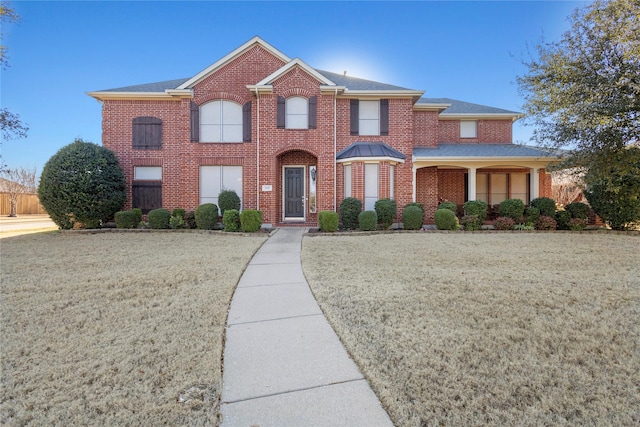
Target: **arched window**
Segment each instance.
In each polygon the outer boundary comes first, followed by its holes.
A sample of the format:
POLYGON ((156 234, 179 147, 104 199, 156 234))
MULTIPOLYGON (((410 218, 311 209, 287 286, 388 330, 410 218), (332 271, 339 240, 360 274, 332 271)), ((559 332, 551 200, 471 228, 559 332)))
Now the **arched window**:
POLYGON ((307 98, 295 96, 297 97, 291 97, 286 99, 286 118, 285 127, 288 129, 308 129, 308 114, 309 110, 307 98))
POLYGON ((231 101, 221 100, 217 100, 203 104, 200 108, 200 142, 243 142, 243 110, 241 105, 231 101))

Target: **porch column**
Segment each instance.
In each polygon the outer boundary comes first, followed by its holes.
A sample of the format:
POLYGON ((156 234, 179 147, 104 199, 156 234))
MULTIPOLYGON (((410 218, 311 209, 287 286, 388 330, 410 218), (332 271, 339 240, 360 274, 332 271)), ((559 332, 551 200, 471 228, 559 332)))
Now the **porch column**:
POLYGON ((530 195, 531 200, 532 200, 539 197, 539 169, 537 168, 531 168, 530 181, 530 191, 531 197, 530 195))
POLYGON ((468 168, 468 192, 467 197, 468 195, 468 201, 475 201, 476 199, 476 168, 470 168, 472 167, 468 168))

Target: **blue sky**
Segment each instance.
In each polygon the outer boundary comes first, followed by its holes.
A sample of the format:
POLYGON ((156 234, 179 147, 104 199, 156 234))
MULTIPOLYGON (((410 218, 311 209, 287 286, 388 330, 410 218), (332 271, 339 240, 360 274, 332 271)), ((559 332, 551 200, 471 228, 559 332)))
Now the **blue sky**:
MULTIPOLYGON (((0 104, 18 115, 31 127, 27 138, 2 143, 2 156, 9 167, 36 167, 39 174, 47 160, 61 148, 78 138, 101 143, 101 105, 85 92, 193 76, 254 36, 259 36, 291 58, 299 57, 312 67, 392 84, 424 91, 426 97, 447 97, 521 112, 523 99, 519 96, 515 79, 526 71, 521 62, 534 53, 533 47, 542 39, 556 40, 569 28, 568 17, 574 9, 589 3, 561 1, 270 2, 156 1, 107 1, 62 2, 11 1, 22 22, 6 26, 4 44, 9 47, 9 68, 1 71, 0 104)), ((533 130, 516 121, 513 141, 527 143, 533 130)))

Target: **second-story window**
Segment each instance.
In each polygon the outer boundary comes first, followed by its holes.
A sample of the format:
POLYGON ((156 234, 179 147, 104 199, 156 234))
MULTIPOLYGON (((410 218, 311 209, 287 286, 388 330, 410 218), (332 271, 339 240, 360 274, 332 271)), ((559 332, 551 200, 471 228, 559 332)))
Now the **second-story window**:
POLYGON ((472 120, 461 120, 460 123, 460 138, 477 138, 477 122, 472 120))
POLYGON ((199 131, 200 142, 243 142, 243 109, 241 105, 231 101, 221 100, 217 100, 206 103, 200 106, 200 112, 199 131))
POLYGON ((384 136, 389 134, 389 104, 388 99, 374 100, 364 100, 352 99, 350 103, 350 135, 380 135, 384 136))
POLYGON ((303 97, 291 97, 286 99, 285 104, 286 117, 285 118, 285 127, 288 129, 308 129, 309 120, 308 119, 309 114, 308 100, 303 97))

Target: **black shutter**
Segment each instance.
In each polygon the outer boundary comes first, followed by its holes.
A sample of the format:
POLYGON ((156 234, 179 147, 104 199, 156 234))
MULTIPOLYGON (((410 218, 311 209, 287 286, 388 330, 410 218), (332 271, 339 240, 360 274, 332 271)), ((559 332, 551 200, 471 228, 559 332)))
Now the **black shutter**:
POLYGON ((144 116, 134 118, 132 122, 132 148, 137 149, 161 149, 162 145, 162 120, 155 117, 148 117, 144 116))
POLYGON ((380 99, 380 134, 384 136, 389 134, 389 99, 380 99))
POLYGON ((278 95, 277 100, 277 128, 285 129, 285 98, 278 95))
POLYGON ((350 99, 350 135, 359 135, 359 100, 355 99, 350 99))
POLYGON ((243 106, 243 142, 251 142, 251 101, 247 101, 243 106))
POLYGON ((190 106, 190 138, 191 142, 199 142, 200 137, 199 136, 199 106, 195 102, 191 101, 190 106))
POLYGON ((313 96, 309 98, 308 103, 308 125, 309 129, 316 129, 317 127, 317 96, 313 96))

